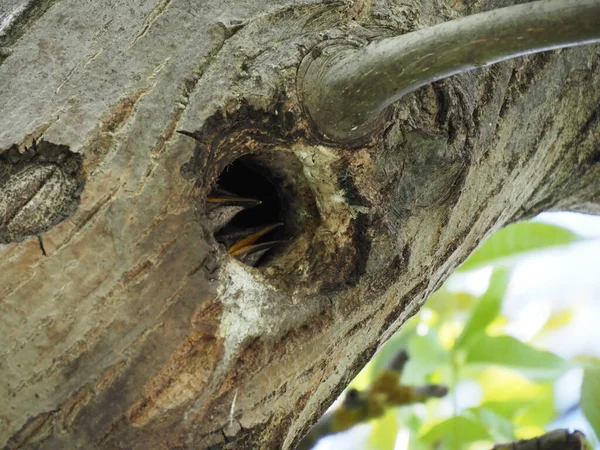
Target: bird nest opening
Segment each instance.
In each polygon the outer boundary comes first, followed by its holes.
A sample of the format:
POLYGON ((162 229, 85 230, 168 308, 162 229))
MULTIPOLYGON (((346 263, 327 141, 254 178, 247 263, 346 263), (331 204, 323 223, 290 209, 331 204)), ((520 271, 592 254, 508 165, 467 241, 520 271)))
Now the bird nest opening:
POLYGON ((206 199, 205 213, 216 241, 223 245, 228 254, 246 265, 257 267, 268 267, 285 254, 293 240, 302 232, 310 228, 317 211, 308 188, 303 181, 300 162, 290 153, 285 151, 270 150, 241 156, 227 165, 217 178, 206 199))

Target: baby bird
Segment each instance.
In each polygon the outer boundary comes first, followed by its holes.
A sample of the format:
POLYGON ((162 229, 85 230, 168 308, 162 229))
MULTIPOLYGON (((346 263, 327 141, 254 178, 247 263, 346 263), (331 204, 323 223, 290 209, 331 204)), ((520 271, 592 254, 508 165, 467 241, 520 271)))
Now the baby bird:
POLYGON ((256 266, 264 255, 275 246, 285 242, 281 240, 271 240, 259 242, 261 238, 284 224, 279 223, 263 226, 243 228, 239 228, 228 225, 239 212, 260 205, 261 201, 256 199, 240 197, 217 186, 210 194, 206 202, 206 215, 216 240, 225 246, 229 254, 247 265, 256 266))
POLYGON ((209 227, 214 234, 217 233, 235 217, 235 215, 244 210, 261 204, 261 201, 256 199, 239 197, 234 194, 230 193, 223 189, 216 187, 211 193, 207 199, 206 204, 206 209, 205 213, 209 223, 209 227))

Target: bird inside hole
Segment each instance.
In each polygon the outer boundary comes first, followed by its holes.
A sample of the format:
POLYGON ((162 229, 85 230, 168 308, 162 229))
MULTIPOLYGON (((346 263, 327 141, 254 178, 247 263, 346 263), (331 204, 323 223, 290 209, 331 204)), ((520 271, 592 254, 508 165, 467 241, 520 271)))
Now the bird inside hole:
MULTIPOLYGON (((207 197, 205 214, 208 220, 209 227, 218 242, 224 245, 230 255, 246 265, 256 267, 269 251, 284 243, 284 240, 275 239, 276 232, 283 226, 283 222, 261 223, 257 225, 236 224, 234 218, 241 213, 257 207, 263 203, 259 198, 245 197, 233 193, 217 185, 207 197)), ((262 215, 258 213, 258 223, 262 215)))

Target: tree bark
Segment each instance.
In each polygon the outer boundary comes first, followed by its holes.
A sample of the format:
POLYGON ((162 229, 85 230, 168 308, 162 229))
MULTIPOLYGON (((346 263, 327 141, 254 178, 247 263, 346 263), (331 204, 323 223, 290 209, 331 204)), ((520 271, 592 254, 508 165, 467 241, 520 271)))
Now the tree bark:
POLYGON ((456 74, 527 54, 600 41, 600 3, 596 0, 543 0, 514 5, 464 17, 367 45, 345 42, 326 43, 320 52, 328 54, 308 59, 299 72, 299 89, 304 105, 321 135, 336 142, 351 142, 369 133, 373 123, 377 125, 384 109, 407 93, 420 87, 456 74))
POLYGON ((162 0, 151 2, 47 0, 3 3, 0 7, 0 165, 0 274, 0 447, 58 449, 292 448, 381 344, 409 318, 484 238, 504 225, 553 209, 599 213, 600 197, 600 47, 586 46, 527 56, 449 78, 414 91, 392 106, 379 133, 354 149, 322 142, 312 131, 297 97, 296 74, 301 62, 324 40, 345 39, 366 43, 409 32, 469 14, 509 5, 509 1, 406 0, 201 2, 162 0), (222 172, 233 160, 249 153, 276 181, 286 208, 288 242, 265 267, 253 268, 234 260, 214 239, 204 213, 204 201, 222 172))

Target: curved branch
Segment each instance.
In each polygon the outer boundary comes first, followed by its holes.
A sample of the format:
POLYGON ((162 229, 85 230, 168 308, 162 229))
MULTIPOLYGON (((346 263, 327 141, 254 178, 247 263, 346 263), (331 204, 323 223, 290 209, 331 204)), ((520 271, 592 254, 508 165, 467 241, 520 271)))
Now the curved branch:
POLYGON ((304 72, 299 74, 299 93, 317 131, 326 139, 341 142, 354 141, 366 135, 376 127, 382 112, 388 105, 421 86, 455 74, 526 54, 600 41, 600 0, 543 0, 499 9, 466 17, 400 36, 386 39, 358 48, 348 44, 325 47, 319 56, 305 64, 304 72))
POLYGON ((362 391, 351 389, 347 391, 343 403, 334 410, 327 413, 321 418, 297 446, 295 450, 310 450, 321 438, 342 432, 362 423, 367 423, 374 419, 381 418, 388 409, 411 404, 424 402, 431 398, 438 398, 446 396, 449 390, 444 386, 438 385, 407 386, 400 383, 401 374, 408 359, 408 354, 403 348, 389 360, 387 367, 376 377, 368 388, 362 391))
POLYGON ((524 440, 503 444, 497 444, 491 450, 525 450, 529 449, 546 450, 585 450, 587 446, 585 436, 582 432, 578 431, 570 432, 566 429, 558 429, 546 433, 543 435, 532 439, 524 440))

